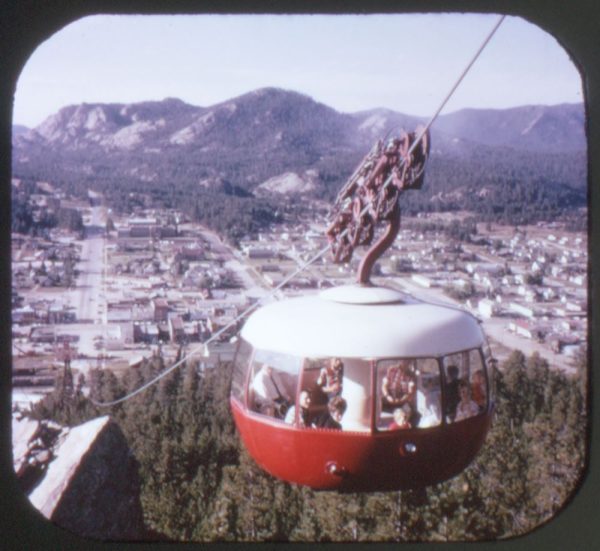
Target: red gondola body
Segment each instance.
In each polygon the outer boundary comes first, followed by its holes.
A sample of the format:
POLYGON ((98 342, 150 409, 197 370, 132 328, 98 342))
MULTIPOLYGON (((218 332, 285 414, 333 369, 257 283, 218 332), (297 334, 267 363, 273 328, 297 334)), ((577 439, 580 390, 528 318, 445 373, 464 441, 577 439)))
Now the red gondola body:
POLYGON ((315 296, 298 298, 271 304, 256 312, 245 325, 236 357, 231 398, 231 409, 242 440, 249 453, 264 470, 281 479, 322 490, 355 491, 387 491, 425 487, 453 477, 469 465, 482 446, 493 415, 493 385, 486 366, 485 338, 479 324, 471 314, 453 307, 422 302, 390 288, 352 287, 332 289, 315 296), (262 413, 255 407, 252 388, 254 379, 266 364, 281 374, 279 384, 298 408, 301 393, 307 391, 313 394, 313 404, 306 410, 308 415, 329 405, 316 399, 319 393, 317 377, 320 367, 335 359, 344 363, 342 397, 348 406, 341 420, 342 430, 298 426, 299 420, 284 419, 262 413), (382 389, 387 370, 401 362, 412 365, 417 399, 413 406, 422 416, 406 428, 390 429, 391 413, 382 411, 382 389), (454 383, 472 384, 476 372, 483 378, 485 400, 466 416, 453 419, 449 387, 454 383), (450 369, 457 371, 458 379, 449 378, 450 369))
POLYGON ((241 438, 249 453, 262 468, 277 478, 321 490, 356 491, 386 491, 412 489, 431 485, 455 476, 468 466, 482 446, 492 418, 492 408, 484 414, 461 422, 429 428, 375 433, 352 432, 321 429, 303 429, 269 420, 262 416, 245 410, 238 400, 231 398, 231 407, 241 438))

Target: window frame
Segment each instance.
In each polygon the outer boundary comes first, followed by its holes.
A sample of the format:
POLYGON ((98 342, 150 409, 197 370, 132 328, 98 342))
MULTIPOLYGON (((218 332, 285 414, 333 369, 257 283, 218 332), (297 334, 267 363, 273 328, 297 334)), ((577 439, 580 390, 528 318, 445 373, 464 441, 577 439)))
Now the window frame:
POLYGON ((415 362, 427 360, 433 361, 437 365, 440 384, 440 400, 439 404, 440 412, 440 420, 438 424, 430 427, 413 427, 405 430, 417 430, 421 431, 425 430, 438 428, 443 425, 444 418, 443 411, 444 397, 443 389, 445 382, 443 378, 441 357, 426 355, 428 356, 394 357, 379 358, 372 360, 372 368, 374 396, 372 414, 372 425, 371 429, 373 434, 395 432, 378 426, 378 421, 381 416, 381 412, 379 404, 381 400, 381 386, 384 375, 379 379, 379 365, 383 362, 399 362, 404 361, 415 362))
MULTIPOLYGON (((478 417, 489 412, 492 399, 490 392, 490 385, 488 373, 489 367, 482 347, 474 347, 460 350, 440 356, 439 359, 442 378, 442 416, 444 425, 450 425, 474 418, 478 417), (448 421, 446 411, 446 406, 447 394, 446 390, 447 385, 446 372, 447 367, 444 362, 444 359, 451 356, 461 354, 469 354, 474 351, 478 353, 484 375, 486 394, 486 403, 484 409, 475 415, 458 421, 448 421)), ((469 379, 471 374, 470 358, 469 361, 469 379)))
POLYGON ((250 343, 241 337, 233 359, 233 367, 232 378, 230 388, 230 396, 232 397, 241 403, 246 410, 247 408, 248 380, 250 369, 255 351, 255 347, 250 343), (241 391, 239 394, 234 392, 236 374, 239 372, 238 367, 240 364, 239 360, 241 348, 245 345, 251 348, 246 358, 242 376, 240 377, 241 391))

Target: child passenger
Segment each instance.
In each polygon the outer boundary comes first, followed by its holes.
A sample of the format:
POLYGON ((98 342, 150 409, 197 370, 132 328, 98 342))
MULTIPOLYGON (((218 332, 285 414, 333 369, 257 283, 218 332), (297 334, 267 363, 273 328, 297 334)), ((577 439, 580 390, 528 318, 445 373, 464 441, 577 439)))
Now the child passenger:
POLYGON ((388 427, 389 430, 408 429, 412 427, 409 421, 410 414, 406 410, 402 408, 396 408, 393 412, 393 420, 388 427))
POLYGON ((459 392, 460 400, 457 406, 455 421, 457 421, 477 415, 479 412, 479 406, 471 399, 470 388, 469 384, 465 380, 460 380, 458 388, 459 388, 459 392))

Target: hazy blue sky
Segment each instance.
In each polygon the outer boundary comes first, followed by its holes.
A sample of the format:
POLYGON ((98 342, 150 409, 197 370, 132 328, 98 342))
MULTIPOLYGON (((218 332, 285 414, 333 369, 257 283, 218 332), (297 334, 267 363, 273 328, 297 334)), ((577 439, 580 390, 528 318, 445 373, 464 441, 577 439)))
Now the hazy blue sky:
MULTIPOLYGON (((226 16, 93 16, 71 23, 38 47, 25 66, 17 84, 13 123, 35 126, 65 105, 87 102, 126 103, 176 97, 196 106, 208 106, 267 85, 298 91, 345 113, 382 106, 411 115, 429 116, 433 113, 499 17, 495 15, 436 15, 226 16)), ((443 112, 451 112, 464 107, 501 108, 532 104, 552 104, 583 101, 581 79, 565 51, 551 35, 519 18, 508 17, 443 112)))

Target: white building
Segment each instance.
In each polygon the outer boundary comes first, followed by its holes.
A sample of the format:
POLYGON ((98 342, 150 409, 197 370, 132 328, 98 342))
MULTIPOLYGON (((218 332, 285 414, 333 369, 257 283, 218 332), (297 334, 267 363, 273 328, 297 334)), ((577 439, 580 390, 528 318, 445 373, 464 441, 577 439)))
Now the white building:
POLYGON ((515 302, 511 302, 508 307, 511 311, 522 315, 529 318, 535 318, 535 313, 533 309, 523 305, 515 302))
POLYGON ((497 304, 491 300, 487 299, 483 299, 478 302, 478 310, 481 315, 486 318, 490 318, 497 313, 497 304))
POLYGON ((245 251, 248 258, 253 259, 264 259, 273 258, 276 254, 276 250, 269 248, 248 246, 245 251))
POLYGON ((530 325, 526 322, 517 320, 509 323, 509 329, 519 335, 532 339, 533 337, 533 331, 530 325))
POLYGON ((414 274, 410 277, 414 282, 423 287, 429 288, 432 287, 433 283, 430 278, 427 277, 419 274, 414 274))

